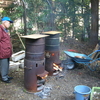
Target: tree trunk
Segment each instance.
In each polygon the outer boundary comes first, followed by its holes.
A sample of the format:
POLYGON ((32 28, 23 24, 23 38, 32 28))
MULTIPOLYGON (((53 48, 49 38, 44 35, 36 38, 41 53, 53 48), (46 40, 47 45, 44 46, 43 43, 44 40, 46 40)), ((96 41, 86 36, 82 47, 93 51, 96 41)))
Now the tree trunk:
POLYGON ((54 9, 53 1, 51 0, 46 0, 48 4, 51 11, 50 12, 48 18, 49 16, 48 21, 48 26, 50 31, 53 30, 57 29, 55 27, 54 19, 55 20, 53 11, 54 9))
POLYGON ((91 21, 91 27, 90 40, 90 44, 94 46, 98 43, 98 10, 99 0, 91 0, 91 18, 92 16, 91 21))

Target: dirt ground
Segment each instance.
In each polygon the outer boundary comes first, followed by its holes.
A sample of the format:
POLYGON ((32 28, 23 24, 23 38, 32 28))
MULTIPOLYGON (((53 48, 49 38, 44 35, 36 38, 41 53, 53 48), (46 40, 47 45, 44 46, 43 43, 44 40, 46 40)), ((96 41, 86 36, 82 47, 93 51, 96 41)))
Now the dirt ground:
MULTIPOLYGON (((45 85, 43 86, 47 86, 51 87, 51 89, 48 97, 44 99, 38 96, 33 93, 26 93, 24 90, 24 73, 24 69, 20 69, 16 71, 12 72, 9 73, 10 77, 11 76, 15 78, 11 81, 13 82, 8 84, 0 81, 0 100, 2 99, 3 100, 75 100, 75 94, 73 93, 74 91, 74 87, 78 85, 86 85, 92 88, 92 87, 96 86, 100 86, 100 69, 96 70, 97 71, 92 71, 87 67, 80 64, 81 65, 76 66, 74 69, 70 70, 64 70, 60 73, 64 75, 63 77, 58 77, 59 74, 55 76, 48 76, 46 79, 45 85)), ((77 41, 67 40, 69 41, 65 41, 65 43, 61 43, 60 50, 60 58, 62 61, 66 59, 66 56, 63 51, 69 49, 74 49, 82 53, 87 53, 87 54, 91 52, 92 50, 91 48, 87 47, 87 45, 78 43, 77 41), (89 50, 87 49, 89 48, 89 50)))

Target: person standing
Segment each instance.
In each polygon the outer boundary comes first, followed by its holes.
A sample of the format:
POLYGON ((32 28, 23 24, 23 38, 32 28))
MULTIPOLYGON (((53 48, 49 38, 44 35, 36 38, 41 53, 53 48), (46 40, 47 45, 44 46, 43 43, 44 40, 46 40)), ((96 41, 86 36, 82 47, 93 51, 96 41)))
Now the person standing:
POLYGON ((10 37, 10 35, 7 29, 9 28, 11 23, 13 23, 13 21, 8 17, 3 17, 1 20, 2 22, 0 26, 0 68, 1 80, 6 83, 11 83, 11 79, 13 79, 13 77, 8 76, 9 70, 9 60, 12 54, 12 45, 10 37))

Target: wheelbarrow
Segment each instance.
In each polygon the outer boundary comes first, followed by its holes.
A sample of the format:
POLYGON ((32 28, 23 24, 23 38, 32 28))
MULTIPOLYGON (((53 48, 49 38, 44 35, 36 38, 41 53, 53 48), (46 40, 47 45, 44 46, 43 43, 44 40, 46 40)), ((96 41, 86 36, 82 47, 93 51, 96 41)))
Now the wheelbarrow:
MULTIPOLYGON (((76 62, 73 64, 77 63, 83 64, 87 66, 87 68, 88 66, 91 71, 95 71, 98 66, 99 66, 100 58, 98 57, 94 59, 92 57, 93 54, 99 52, 100 52, 100 50, 95 50, 95 51, 88 55, 74 52, 68 51, 64 51, 65 54, 69 57, 70 57, 73 62, 76 62), (94 66, 93 68, 91 67, 94 66)), ((66 64, 67 66, 65 67, 68 67, 72 64, 68 62, 66 64)), ((74 64, 73 67, 72 67, 69 69, 74 68, 74 64)))

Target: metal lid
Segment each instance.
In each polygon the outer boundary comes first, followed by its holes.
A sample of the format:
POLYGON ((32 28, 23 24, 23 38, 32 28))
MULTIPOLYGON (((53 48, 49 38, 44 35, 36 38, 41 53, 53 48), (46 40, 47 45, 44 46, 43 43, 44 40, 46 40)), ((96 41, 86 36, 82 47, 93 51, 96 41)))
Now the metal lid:
POLYGON ((63 33, 60 31, 46 31, 48 32, 43 32, 41 33, 48 34, 53 34, 51 35, 55 34, 63 33))
POLYGON ((50 35, 48 35, 36 34, 32 34, 30 35, 20 36, 23 38, 36 39, 46 37, 50 35))

